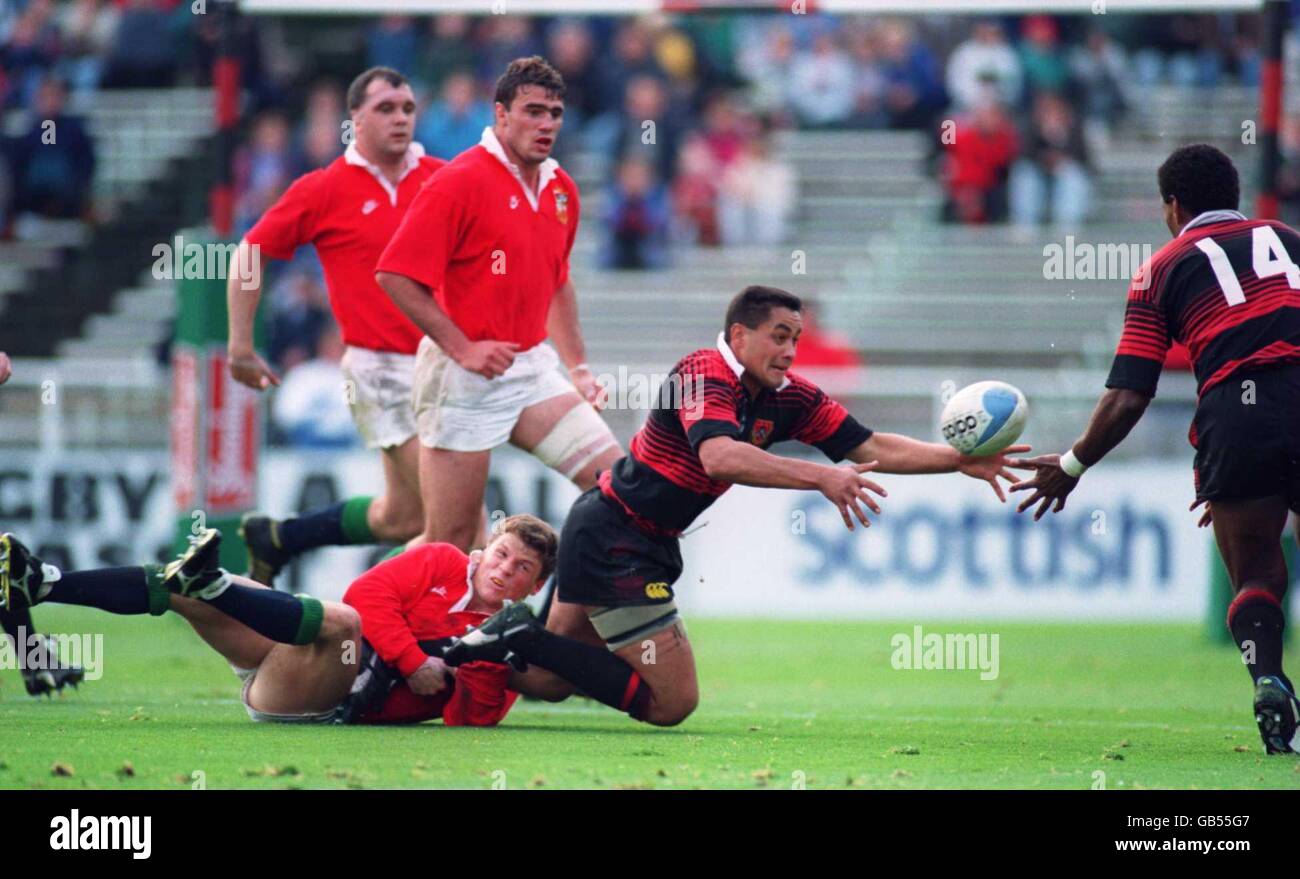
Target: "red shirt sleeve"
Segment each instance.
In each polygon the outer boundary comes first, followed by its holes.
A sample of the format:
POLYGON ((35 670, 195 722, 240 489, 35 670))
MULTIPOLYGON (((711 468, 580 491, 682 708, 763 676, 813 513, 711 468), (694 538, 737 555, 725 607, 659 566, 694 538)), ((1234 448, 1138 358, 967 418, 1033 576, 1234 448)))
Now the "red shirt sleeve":
POLYGON ((493 663, 476 662, 460 666, 457 672, 455 688, 443 711, 444 724, 450 726, 490 726, 498 724, 506 715, 519 694, 507 689, 511 670, 508 666, 493 663))
POLYGON ((1136 390, 1149 396, 1154 396, 1165 359, 1172 342, 1161 294, 1164 279, 1169 273, 1162 269, 1169 264, 1157 266, 1158 254, 1140 267, 1130 286, 1121 336, 1105 387, 1136 390))
POLYGON ((427 544, 409 550, 370 569, 355 580, 344 595, 344 602, 358 610, 362 619, 362 634, 385 662, 395 667, 405 678, 417 670, 427 658, 405 617, 405 611, 438 575, 439 564, 442 560, 438 544, 427 544))
POLYGON ((322 212, 326 191, 322 179, 324 170, 317 170, 300 177, 286 191, 263 215, 245 236, 249 243, 258 245, 263 255, 275 259, 289 260, 298 247, 313 240, 317 233, 317 225, 322 212))
POLYGON ((470 212, 466 204, 467 198, 457 184, 458 176, 441 170, 428 180, 417 194, 394 235, 379 258, 376 271, 405 276, 433 290, 442 286, 448 265, 453 259, 468 227, 470 212))

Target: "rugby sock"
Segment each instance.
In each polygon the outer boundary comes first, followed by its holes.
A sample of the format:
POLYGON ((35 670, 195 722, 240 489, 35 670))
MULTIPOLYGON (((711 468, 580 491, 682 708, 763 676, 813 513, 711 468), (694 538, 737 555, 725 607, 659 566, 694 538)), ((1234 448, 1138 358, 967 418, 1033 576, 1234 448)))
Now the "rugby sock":
POLYGON ((551 671, 580 688, 584 693, 606 705, 627 713, 634 718, 643 719, 651 697, 650 689, 635 670, 626 662, 605 649, 560 636, 538 627, 512 636, 508 642, 510 649, 529 662, 551 671))
POLYGON ((59 580, 55 581, 45 601, 90 607, 121 615, 151 614, 160 615, 167 612, 171 595, 163 583, 163 565, 149 564, 143 566, 115 567, 73 572, 63 572, 59 580))
POLYGON ((294 595, 263 587, 252 587, 232 582, 223 592, 205 602, 271 640, 281 643, 303 645, 313 643, 319 634, 323 619, 324 607, 318 599, 303 595, 294 595))
POLYGON ((374 498, 366 496, 359 496, 321 509, 310 511, 278 523, 277 534, 280 548, 293 555, 322 546, 366 544, 375 543, 375 538, 367 523, 367 512, 374 498))
POLYGON ((1235 642, 1246 657, 1253 648, 1254 662, 1246 664, 1254 682, 1263 676, 1279 677, 1291 690, 1291 684, 1282 671, 1283 637, 1285 621, 1280 599, 1264 589, 1248 588, 1240 591, 1228 607, 1227 622, 1235 642))

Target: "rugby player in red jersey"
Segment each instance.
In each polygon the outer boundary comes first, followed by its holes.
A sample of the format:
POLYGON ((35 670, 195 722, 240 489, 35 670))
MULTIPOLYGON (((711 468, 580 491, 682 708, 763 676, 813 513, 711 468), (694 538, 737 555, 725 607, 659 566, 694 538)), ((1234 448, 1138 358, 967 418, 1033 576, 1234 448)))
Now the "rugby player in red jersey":
POLYGON ((496 83, 494 125, 484 130, 480 143, 457 156, 422 189, 379 261, 376 278, 392 299, 425 335, 417 355, 414 401, 420 445, 420 486, 424 501, 424 539, 468 548, 478 528, 492 449, 510 441, 585 489, 622 454, 616 438, 596 412, 603 394, 587 364, 568 261, 580 218, 579 190, 550 154, 563 123, 565 85, 559 73, 539 56, 514 60, 496 83))
POLYGON ((1226 620, 1255 684, 1254 711, 1267 754, 1299 751, 1300 704, 1282 666, 1284 615, 1282 601, 1287 589, 1287 571, 1280 543, 1289 511, 1300 511, 1300 265, 1300 235, 1277 220, 1251 220, 1238 211, 1240 180, 1230 157, 1211 145, 1197 144, 1175 149, 1157 173, 1166 226, 1174 237, 1142 267, 1130 288, 1121 337, 1104 392, 1083 435, 1064 454, 1012 460, 1012 466, 1036 469, 1034 476, 1013 486, 1013 491, 1033 491, 1019 506, 1021 513, 1036 504, 1035 521, 1048 511, 1059 512, 1082 475, 1125 438, 1154 396, 1166 353, 1174 340, 1188 347, 1198 385, 1198 401, 1189 436, 1195 451, 1193 508, 1206 504, 1202 525, 1211 524, 1235 594, 1226 620))
MULTIPOLYGON (((782 290, 752 285, 732 299, 715 346, 688 354, 671 371, 655 408, 623 457, 574 503, 562 529, 557 570, 558 594, 544 629, 524 604, 513 604, 450 647, 443 655, 452 666, 506 648, 533 666, 511 678, 512 689, 556 702, 579 688, 589 696, 653 725, 675 725, 692 713, 699 699, 693 652, 674 602, 673 585, 683 571, 678 536, 732 484, 819 491, 839 509, 847 528, 870 524, 862 505, 880 512, 871 494, 886 495, 865 473, 937 473, 958 471, 990 483, 1001 501, 1006 499, 998 479, 1012 480, 1004 453, 980 458, 963 456, 947 445, 870 431, 805 378, 790 372, 802 327, 800 298, 782 290), (847 458, 853 466, 839 467, 773 455, 765 449, 784 439, 815 446, 835 462, 847 458)), ((1026 452, 1027 446, 1013 446, 1007 452, 1026 452)))
POLYGON ((220 532, 210 528, 195 538, 186 553, 165 567, 157 565, 63 572, 33 556, 11 533, 0 536, 0 608, 23 609, 42 602, 76 604, 120 614, 162 614, 171 609, 186 619, 198 634, 230 663, 243 684, 242 701, 254 721, 337 723, 412 723, 440 717, 446 725, 495 725, 506 715, 518 695, 506 689, 512 669, 498 661, 479 661, 451 670, 437 654, 454 637, 501 608, 505 601, 518 601, 540 588, 555 563, 557 538, 554 529, 534 516, 518 515, 503 520, 485 549, 468 556, 449 544, 422 544, 375 566, 352 583, 340 603, 279 592, 218 567, 220 532))
POLYGON ((233 257, 226 287, 230 320, 227 358, 234 379, 259 391, 280 381, 253 348, 253 326, 262 286, 262 258, 289 259, 300 245, 313 244, 321 261, 331 304, 345 343, 340 392, 367 447, 381 450, 385 486, 379 497, 360 496, 280 522, 258 513, 246 516, 240 528, 249 552, 250 576, 271 586, 280 568, 299 553, 319 546, 407 541, 423 529, 415 423, 410 404, 416 350, 422 335, 374 282, 374 266, 422 185, 446 162, 427 155, 413 137, 417 104, 409 83, 398 71, 376 66, 357 76, 346 91, 353 136, 343 155, 325 167, 300 176, 248 232, 233 257))

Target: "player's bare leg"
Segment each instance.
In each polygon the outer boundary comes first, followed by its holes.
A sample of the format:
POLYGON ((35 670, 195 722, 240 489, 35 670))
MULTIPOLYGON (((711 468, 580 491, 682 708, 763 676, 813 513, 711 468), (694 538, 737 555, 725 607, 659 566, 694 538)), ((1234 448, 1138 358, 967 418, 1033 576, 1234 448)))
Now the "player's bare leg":
POLYGON ((353 607, 335 602, 325 602, 325 612, 319 635, 311 644, 300 646, 276 643, 262 661, 248 694, 248 703, 256 710, 272 714, 301 714, 327 711, 337 706, 349 693, 360 667, 361 635, 361 617, 353 607))
POLYGON ((637 719, 659 726, 671 726, 679 724, 695 710, 699 701, 699 691, 693 651, 682 622, 678 620, 673 625, 615 651, 615 655, 633 668, 650 690, 650 700, 637 719))
POLYGON ((596 411, 575 392, 555 396, 523 409, 510 438, 512 444, 537 456, 553 469, 570 479, 583 491, 595 486, 597 472, 610 468, 625 453, 596 411))
MULTIPOLYGON (((548 631, 604 650, 605 644, 593 627, 583 606, 560 601, 557 597, 552 604, 545 625, 548 631)), ((510 688, 528 696, 552 702, 562 701, 572 695, 577 688, 573 684, 553 672, 532 664, 526 672, 516 672, 511 675, 510 688)))
POLYGON ((1280 496, 1238 501, 1211 500, 1214 532, 1235 596, 1229 608, 1227 622, 1256 686, 1254 707, 1261 734, 1268 753, 1289 753, 1296 747, 1300 713, 1293 686, 1283 670, 1284 599, 1287 587, 1287 569, 1280 541, 1286 525, 1289 504, 1280 496))
MULTIPOLYGON (((173 594, 170 599, 170 609, 185 618, 198 635, 211 647, 233 665, 243 668, 256 668, 277 643, 200 600, 173 594)), ((232 581, 253 588, 270 588, 249 578, 231 575, 232 581)))
POLYGON ((413 436, 400 445, 383 449, 381 453, 385 488, 384 494, 374 499, 367 510, 366 517, 368 527, 378 542, 406 542, 424 531, 424 519, 419 480, 419 440, 413 436))
POLYGON ((474 545, 482 526, 482 512, 491 455, 490 450, 463 452, 421 446, 419 450, 419 479, 424 505, 424 529, 422 537, 424 542, 448 542, 467 552, 474 545))

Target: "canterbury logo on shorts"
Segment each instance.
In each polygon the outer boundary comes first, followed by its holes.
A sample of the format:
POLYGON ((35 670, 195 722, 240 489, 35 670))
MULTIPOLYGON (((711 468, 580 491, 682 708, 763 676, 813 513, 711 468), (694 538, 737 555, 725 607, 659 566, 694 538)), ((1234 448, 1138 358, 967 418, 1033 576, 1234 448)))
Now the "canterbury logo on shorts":
POLYGON ((662 600, 671 598, 672 594, 670 587, 666 582, 654 582, 646 585, 645 589, 645 593, 648 598, 655 600, 662 600))

